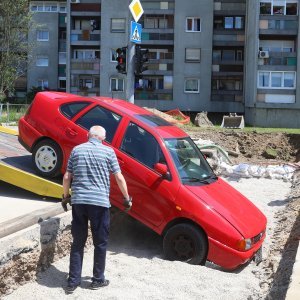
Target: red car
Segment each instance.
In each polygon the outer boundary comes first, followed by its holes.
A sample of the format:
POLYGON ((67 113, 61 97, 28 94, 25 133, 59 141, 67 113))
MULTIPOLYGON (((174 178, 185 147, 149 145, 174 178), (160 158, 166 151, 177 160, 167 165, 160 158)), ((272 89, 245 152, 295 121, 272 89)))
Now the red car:
MULTIPOLYGON (((129 214, 162 236, 164 253, 167 259, 184 261, 194 264, 203 264, 208 260, 228 270, 234 269, 252 259, 257 253, 261 254, 261 247, 265 237, 266 225, 266 217, 255 205, 223 180, 215 175, 200 151, 189 136, 182 130, 147 110, 122 100, 100 97, 84 97, 65 93, 51 92, 42 92, 37 94, 26 114, 19 122, 19 142, 32 153, 33 162, 39 174, 50 177, 64 173, 69 155, 74 146, 87 141, 87 133, 92 125, 102 125, 108 133, 104 143, 114 149, 134 202, 133 206, 129 214)), ((122 196, 112 176, 111 191, 111 204, 123 210, 122 196)))

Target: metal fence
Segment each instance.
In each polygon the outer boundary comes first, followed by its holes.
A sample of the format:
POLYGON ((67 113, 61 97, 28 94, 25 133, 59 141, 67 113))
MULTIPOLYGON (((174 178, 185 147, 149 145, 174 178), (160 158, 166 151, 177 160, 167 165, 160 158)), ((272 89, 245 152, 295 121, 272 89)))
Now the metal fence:
POLYGON ((3 124, 18 122, 19 119, 24 115, 26 111, 29 106, 29 104, 17 104, 4 103, 0 104, 0 123, 5 123, 3 124))

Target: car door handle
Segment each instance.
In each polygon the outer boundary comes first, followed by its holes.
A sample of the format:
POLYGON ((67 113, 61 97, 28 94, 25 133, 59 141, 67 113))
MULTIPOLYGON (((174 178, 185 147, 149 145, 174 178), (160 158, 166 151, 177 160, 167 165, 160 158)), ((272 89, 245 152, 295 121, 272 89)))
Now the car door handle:
POLYGON ((77 136, 77 132, 71 129, 72 128, 67 128, 66 131, 69 135, 73 136, 77 136))

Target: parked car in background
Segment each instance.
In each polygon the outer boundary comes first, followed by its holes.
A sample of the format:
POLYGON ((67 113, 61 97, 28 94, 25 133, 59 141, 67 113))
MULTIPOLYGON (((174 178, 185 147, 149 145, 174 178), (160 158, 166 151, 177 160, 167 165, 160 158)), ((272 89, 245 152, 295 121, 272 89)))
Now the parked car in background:
MULTIPOLYGON (((87 133, 92 125, 102 125, 107 133, 104 143, 114 149, 130 193, 133 197, 133 206, 129 214, 162 236, 164 253, 167 259, 184 261, 194 264, 203 264, 208 260, 228 270, 234 269, 252 259, 256 254, 260 253, 266 230, 266 216, 251 202, 222 179, 216 176, 200 151, 189 136, 182 130, 147 110, 122 100, 100 97, 88 97, 56 92, 42 92, 37 94, 26 114, 19 120, 19 141, 31 153, 36 170, 41 176, 52 177, 64 173, 71 150, 74 146, 87 141, 87 133)), ((122 196, 112 176, 111 181, 111 204, 123 210, 122 196)))

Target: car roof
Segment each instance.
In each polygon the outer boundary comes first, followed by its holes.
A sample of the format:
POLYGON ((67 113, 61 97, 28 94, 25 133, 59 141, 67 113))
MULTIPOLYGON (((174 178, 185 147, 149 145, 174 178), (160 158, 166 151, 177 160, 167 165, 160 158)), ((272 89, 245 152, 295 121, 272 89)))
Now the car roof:
POLYGON ((61 92, 45 92, 39 92, 49 99, 62 100, 62 103, 64 100, 79 101, 88 101, 96 103, 99 102, 99 103, 104 102, 114 110, 116 109, 125 114, 131 117, 136 120, 138 120, 145 125, 145 127, 151 128, 155 128, 155 132, 156 132, 163 138, 185 137, 188 136, 184 131, 170 123, 165 120, 165 124, 156 124, 152 122, 148 122, 145 118, 141 118, 138 116, 154 116, 159 117, 150 111, 131 103, 124 100, 107 97, 88 97, 77 95, 61 92))

